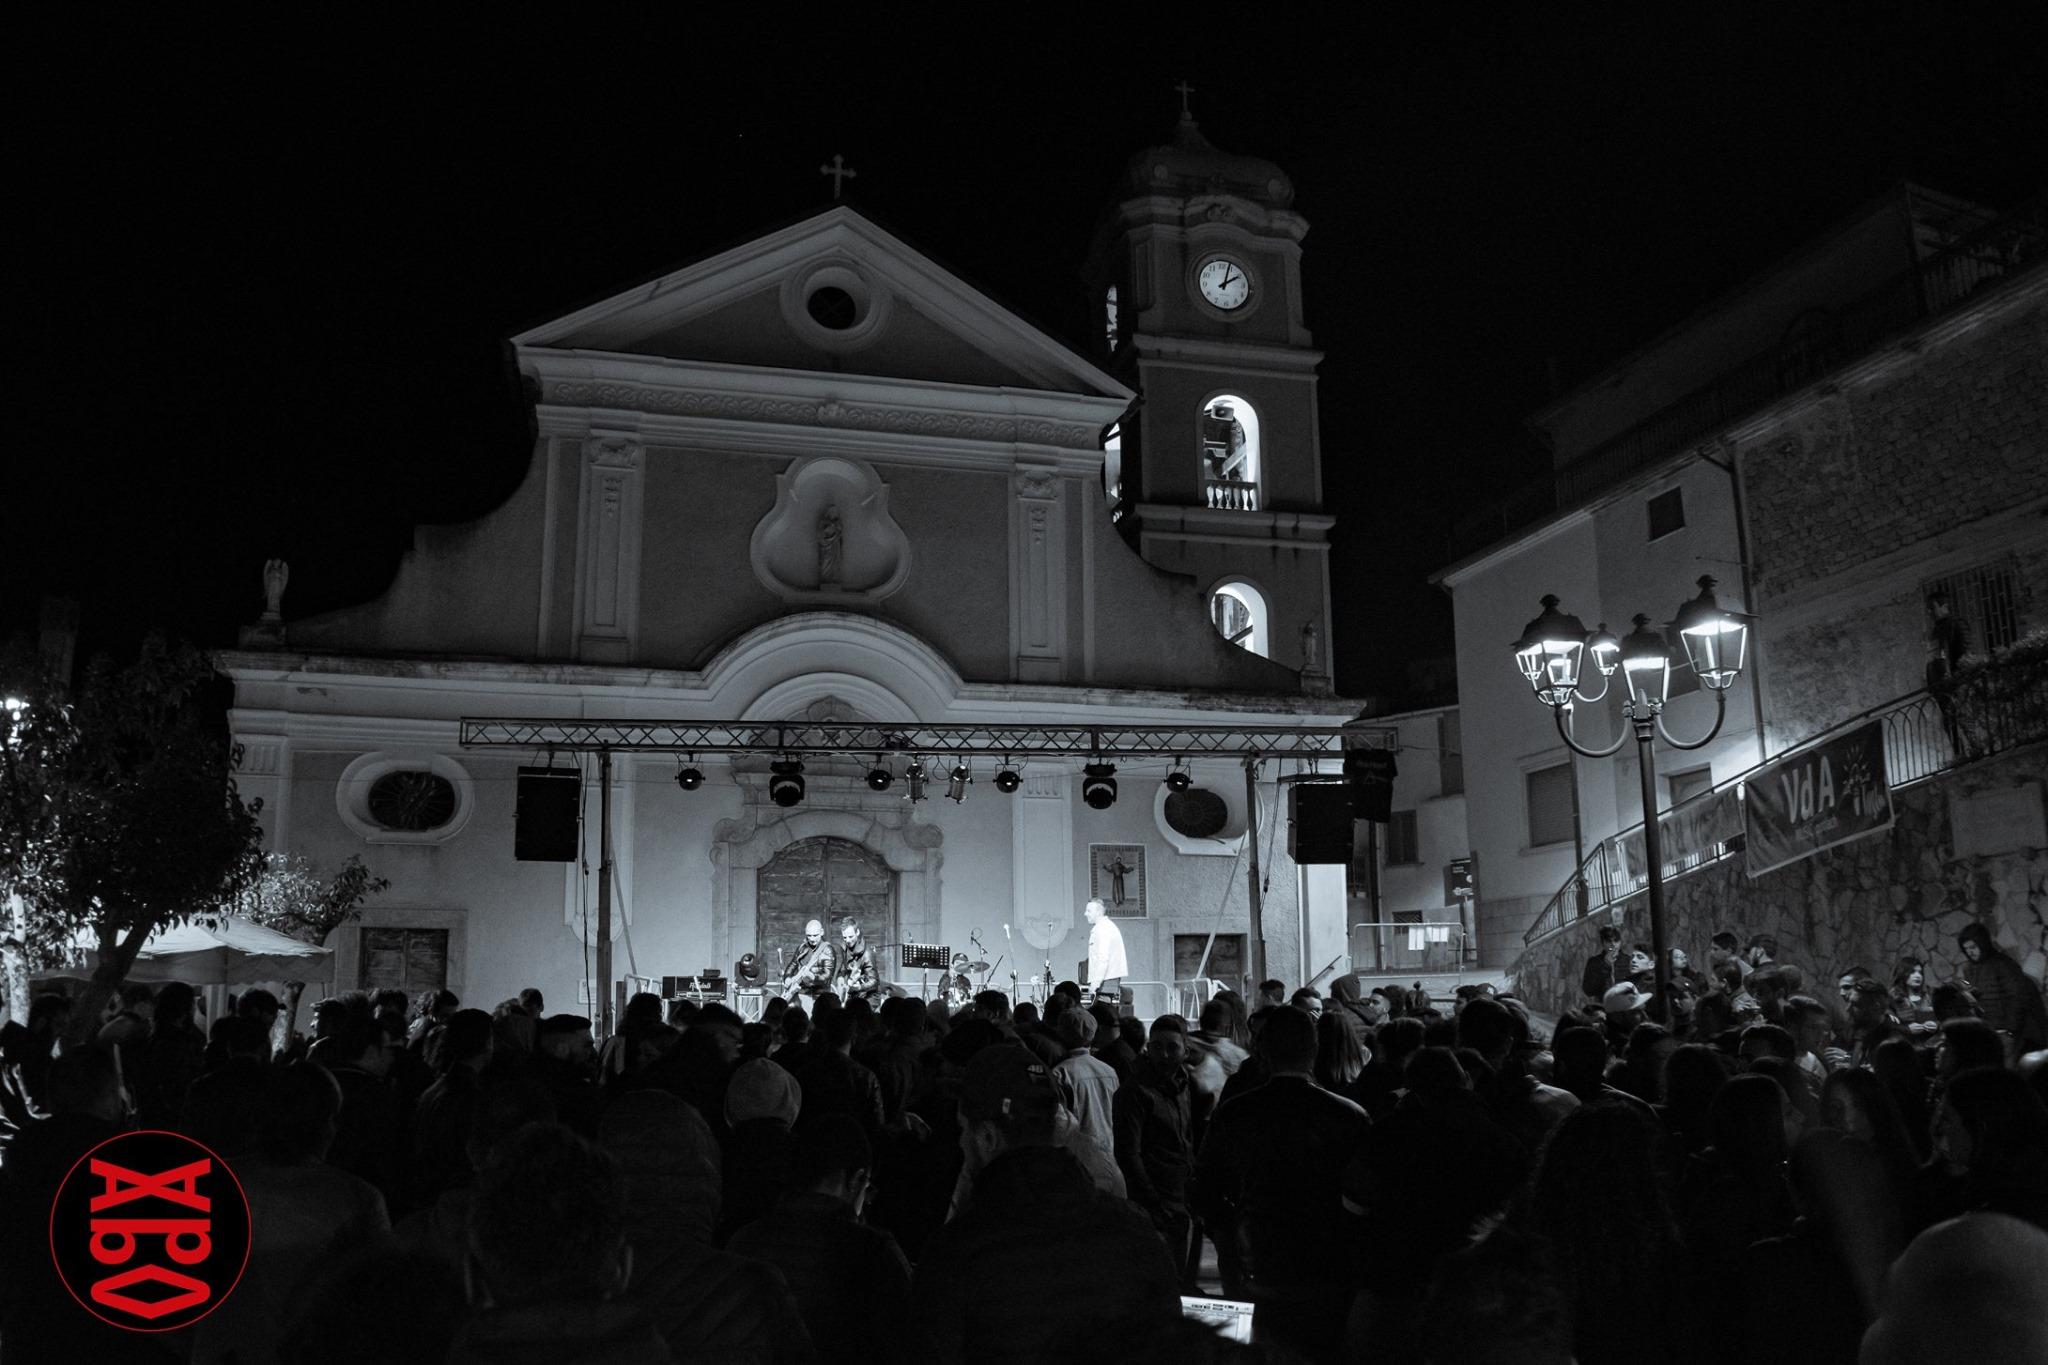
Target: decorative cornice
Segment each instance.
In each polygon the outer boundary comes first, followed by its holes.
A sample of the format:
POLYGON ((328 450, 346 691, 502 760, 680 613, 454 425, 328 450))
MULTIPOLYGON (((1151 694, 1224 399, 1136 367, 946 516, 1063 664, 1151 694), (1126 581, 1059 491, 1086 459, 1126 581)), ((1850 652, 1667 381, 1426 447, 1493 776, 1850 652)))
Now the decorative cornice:
POLYGON ((718 419, 882 432, 954 439, 1047 445, 1099 451, 1100 430, 1091 426, 1024 417, 1006 417, 882 407, 833 399, 821 401, 666 388, 613 381, 545 380, 542 387, 542 402, 568 407, 599 408, 718 419))

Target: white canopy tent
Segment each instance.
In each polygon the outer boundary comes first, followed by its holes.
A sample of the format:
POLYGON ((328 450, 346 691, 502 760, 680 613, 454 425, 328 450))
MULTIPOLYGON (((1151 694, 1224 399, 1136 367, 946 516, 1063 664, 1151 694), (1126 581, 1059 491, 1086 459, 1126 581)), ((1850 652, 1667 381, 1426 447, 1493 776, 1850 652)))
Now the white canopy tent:
MULTIPOLYGON (((126 979, 148 983, 181 981, 194 985, 249 985, 278 982, 332 982, 334 969, 332 949, 303 942, 236 916, 210 916, 159 932, 144 943, 126 979)), ((97 948, 89 940, 85 965, 38 974, 42 978, 90 975, 97 963, 97 948)))

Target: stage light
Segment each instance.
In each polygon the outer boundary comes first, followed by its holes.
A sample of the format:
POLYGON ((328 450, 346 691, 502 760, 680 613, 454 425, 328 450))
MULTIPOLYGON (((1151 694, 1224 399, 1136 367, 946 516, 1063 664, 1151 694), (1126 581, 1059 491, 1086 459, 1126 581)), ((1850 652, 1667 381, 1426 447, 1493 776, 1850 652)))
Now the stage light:
POLYGON ((686 792, 693 792, 700 788, 704 780, 704 774, 695 766, 694 754, 690 754, 684 766, 678 770, 675 779, 679 787, 686 792))
POLYGON ((973 781, 968 766, 964 761, 955 765, 951 770, 948 783, 947 797, 956 803, 963 803, 966 798, 966 788, 973 781))
POLYGON ((781 807, 792 807, 804 800, 805 782, 802 775, 804 766, 799 760, 779 760, 771 763, 771 778, 769 784, 769 792, 772 802, 781 807))
POLYGON ((926 777, 924 766, 914 758, 906 769, 904 776, 907 790, 903 798, 914 803, 926 800, 924 789, 926 777))
POLYGON ((1115 765, 1107 763, 1092 763, 1084 766, 1084 780, 1082 786, 1083 801, 1092 809, 1105 810, 1111 807, 1117 799, 1117 783, 1114 775, 1116 771, 1115 765))
POLYGON ((1188 791, 1193 785, 1193 778, 1184 758, 1176 757, 1174 764, 1164 780, 1166 786, 1173 794, 1188 791))
POLYGON ((1002 767, 995 776, 993 780, 998 791, 1005 794, 1015 793, 1021 785, 1021 775, 1012 768, 1006 758, 1002 767))
POLYGON ((893 774, 885 764, 881 755, 877 755, 876 765, 866 774, 866 784, 872 790, 878 792, 886 791, 892 784, 894 779, 893 774))

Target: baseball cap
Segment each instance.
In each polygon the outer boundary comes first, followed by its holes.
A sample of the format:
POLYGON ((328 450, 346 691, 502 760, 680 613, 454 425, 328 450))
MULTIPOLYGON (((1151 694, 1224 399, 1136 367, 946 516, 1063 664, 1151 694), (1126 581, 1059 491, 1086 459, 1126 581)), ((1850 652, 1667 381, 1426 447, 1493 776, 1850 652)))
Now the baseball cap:
POLYGON ((960 1103, 962 1116, 969 1120, 986 1120, 1054 1113, 1059 1106, 1058 1094, 1048 1068, 1022 1044, 1006 1043, 984 1048, 968 1061, 961 1084, 960 1103))
POLYGON ((1645 1008, 1654 997, 1654 992, 1640 992, 1633 982, 1623 982, 1610 987, 1602 997, 1603 1008, 1609 1015, 1625 1013, 1636 1008, 1645 1008))

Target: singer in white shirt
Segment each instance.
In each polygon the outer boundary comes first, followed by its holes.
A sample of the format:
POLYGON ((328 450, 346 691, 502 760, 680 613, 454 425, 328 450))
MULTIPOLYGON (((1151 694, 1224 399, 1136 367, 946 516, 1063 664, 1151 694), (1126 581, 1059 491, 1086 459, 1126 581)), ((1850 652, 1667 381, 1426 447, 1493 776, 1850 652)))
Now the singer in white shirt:
POLYGON ((1120 929, 1108 915, 1104 901, 1092 898, 1085 905, 1085 917, 1091 926, 1088 943, 1088 976, 1098 999, 1114 1004, 1120 1003, 1122 978, 1129 972, 1124 942, 1120 929))

